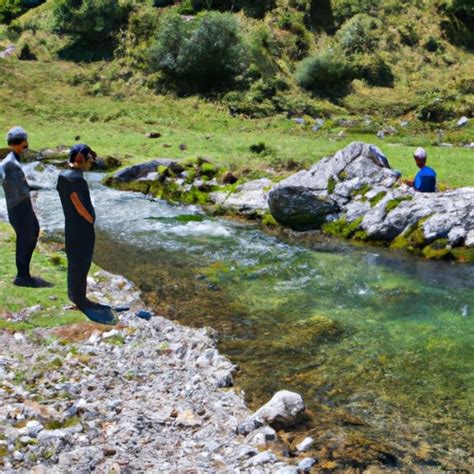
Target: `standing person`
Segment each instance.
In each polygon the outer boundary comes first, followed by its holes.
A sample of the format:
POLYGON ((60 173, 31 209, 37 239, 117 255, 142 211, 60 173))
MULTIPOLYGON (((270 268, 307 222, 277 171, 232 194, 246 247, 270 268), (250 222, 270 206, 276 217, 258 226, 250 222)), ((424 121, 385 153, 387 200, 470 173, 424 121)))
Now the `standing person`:
POLYGON ((70 299, 87 317, 93 321, 105 324, 115 324, 115 319, 110 307, 92 302, 86 297, 87 289, 87 276, 92 263, 95 241, 94 225, 95 221, 95 212, 91 200, 88 185, 82 173, 89 170, 97 155, 87 144, 77 144, 72 147, 69 154, 69 165, 71 169, 60 173, 58 178, 57 189, 59 193, 65 217, 65 244, 68 263, 68 295, 70 299))
POLYGON ((418 147, 414 153, 414 157, 416 164, 420 170, 415 177, 414 181, 408 181, 407 184, 413 187, 416 191, 423 192, 436 192, 436 172, 431 168, 426 165, 427 158, 427 154, 424 148, 418 147))
POLYGON ((17 275, 13 282, 16 286, 37 288, 53 286, 41 278, 31 276, 30 271, 31 259, 38 240, 39 232, 39 224, 32 206, 30 193, 31 189, 27 182, 19 161, 21 153, 28 148, 28 137, 26 131, 21 127, 16 126, 7 132, 7 143, 11 151, 0 164, 0 180, 3 186, 7 207, 9 220, 16 233, 16 257, 17 275))

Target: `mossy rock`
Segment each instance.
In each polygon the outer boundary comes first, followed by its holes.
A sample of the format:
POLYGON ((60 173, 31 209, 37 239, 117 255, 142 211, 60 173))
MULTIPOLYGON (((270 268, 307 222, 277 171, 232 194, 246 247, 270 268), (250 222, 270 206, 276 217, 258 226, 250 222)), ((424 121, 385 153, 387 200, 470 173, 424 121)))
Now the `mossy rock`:
POLYGON ((348 223, 345 218, 323 224, 322 229, 325 233, 338 237, 349 238, 353 237, 362 222, 363 218, 361 217, 349 223, 348 223))
POLYGON ((337 182, 337 180, 332 176, 330 176, 328 180, 327 186, 327 190, 329 194, 332 194, 334 192, 337 182))
POLYGON ((406 201, 410 201, 414 198, 408 194, 407 196, 403 196, 398 198, 396 198, 387 202, 385 208, 386 212, 390 212, 399 206, 402 202, 406 201))
POLYGON ((386 195, 386 192, 384 191, 380 191, 382 192, 376 193, 378 194, 369 200, 371 207, 375 207, 379 202, 383 200, 383 199, 386 195))
POLYGON ((455 248, 451 250, 451 253, 456 260, 461 263, 474 263, 474 248, 469 248, 463 247, 461 248, 455 248))
POLYGON ((449 243, 448 239, 437 239, 429 245, 423 248, 422 252, 425 258, 433 260, 449 260, 454 258, 451 252, 451 249, 447 247, 449 243))
POLYGON ((218 172, 218 171, 217 167, 213 164, 208 162, 206 162, 201 165, 200 169, 200 173, 202 177, 207 177, 211 179, 215 177, 218 172))
POLYGON ((364 183, 360 188, 353 191, 352 194, 354 197, 359 196, 363 196, 372 189, 368 183, 364 183))
POLYGON ((396 250, 407 250, 414 253, 420 253, 421 249, 426 246, 427 242, 422 228, 423 224, 430 217, 428 216, 419 221, 414 225, 407 231, 399 235, 394 239, 390 245, 390 248, 396 250))
POLYGON ((158 165, 157 171, 160 175, 161 176, 165 176, 165 177, 169 176, 169 168, 167 166, 161 165, 159 167, 158 165))
POLYGON ((278 222, 275 219, 270 213, 268 213, 264 215, 262 219, 262 226, 268 228, 275 228, 279 226, 278 222))

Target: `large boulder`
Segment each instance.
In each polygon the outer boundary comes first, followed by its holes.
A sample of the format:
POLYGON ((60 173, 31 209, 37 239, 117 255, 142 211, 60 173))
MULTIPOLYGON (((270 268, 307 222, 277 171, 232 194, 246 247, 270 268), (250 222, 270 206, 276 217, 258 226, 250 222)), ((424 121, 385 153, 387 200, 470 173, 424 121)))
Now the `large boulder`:
MULTIPOLYGON (((421 253, 430 258, 458 257, 455 251, 451 252, 453 246, 473 247, 474 221, 474 187, 462 188, 447 192, 429 193, 420 193, 399 182, 399 173, 390 169, 387 163, 380 159, 381 153, 375 146, 355 141, 331 157, 324 158, 307 171, 301 171, 281 182, 269 193, 269 206, 272 214, 277 221, 294 229, 321 228, 327 232, 340 236, 388 242, 395 248, 404 248, 421 253)), ((460 259, 473 258, 470 254, 459 255, 460 259)))
POLYGON ((333 156, 324 158, 308 170, 301 171, 282 181, 273 188, 269 195, 269 205, 272 215, 278 222, 298 230, 319 228, 327 220, 327 216, 340 212, 344 206, 358 190, 368 186, 380 186, 389 187, 398 180, 399 174, 387 167, 376 158, 377 147, 359 142, 354 142, 333 156))

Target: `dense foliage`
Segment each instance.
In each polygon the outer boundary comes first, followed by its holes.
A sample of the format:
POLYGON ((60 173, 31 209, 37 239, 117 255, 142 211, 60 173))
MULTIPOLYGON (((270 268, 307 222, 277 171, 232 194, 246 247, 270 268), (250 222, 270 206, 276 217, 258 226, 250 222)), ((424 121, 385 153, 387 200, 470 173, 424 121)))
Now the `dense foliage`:
POLYGON ((200 91, 207 91, 227 85, 245 69, 246 52, 240 37, 238 23, 232 15, 224 13, 210 12, 189 21, 175 14, 163 17, 156 41, 150 51, 150 63, 152 68, 163 73, 177 85, 200 91))
POLYGON ((132 6, 131 3, 126 0, 57 0, 54 6, 53 12, 55 20, 55 31, 59 33, 71 35, 75 37, 84 44, 93 46, 105 41, 111 41, 119 30, 127 24, 128 16, 132 6))
POLYGON ((28 9, 33 8, 44 2, 44 0, 0 0, 0 23, 9 23, 28 9))

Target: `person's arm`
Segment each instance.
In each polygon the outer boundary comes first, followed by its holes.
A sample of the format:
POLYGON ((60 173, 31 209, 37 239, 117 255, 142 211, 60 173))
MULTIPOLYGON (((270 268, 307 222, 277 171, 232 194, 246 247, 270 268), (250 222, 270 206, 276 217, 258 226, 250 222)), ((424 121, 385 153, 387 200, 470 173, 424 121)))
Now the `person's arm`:
POLYGON ((77 193, 73 192, 70 197, 71 200, 75 208, 79 215, 80 215, 88 222, 92 225, 94 224, 94 219, 90 213, 87 210, 82 203, 77 193))

